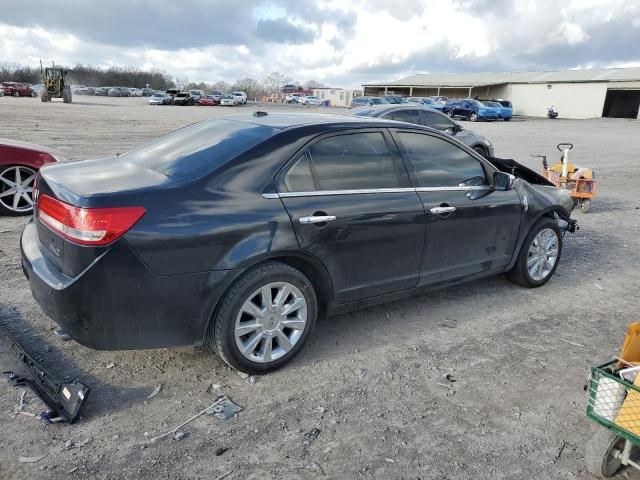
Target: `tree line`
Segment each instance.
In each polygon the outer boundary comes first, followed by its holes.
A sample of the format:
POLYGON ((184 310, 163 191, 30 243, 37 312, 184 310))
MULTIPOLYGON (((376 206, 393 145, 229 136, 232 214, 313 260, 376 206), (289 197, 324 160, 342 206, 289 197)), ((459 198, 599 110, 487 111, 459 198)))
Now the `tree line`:
MULTIPOLYGON (((260 98, 264 96, 281 96, 282 86, 290 84, 299 85, 309 89, 324 86, 320 82, 310 80, 303 83, 278 72, 273 72, 260 81, 249 77, 240 79, 232 83, 224 81, 219 81, 214 83, 204 82, 194 83, 183 77, 172 78, 168 73, 158 70, 143 70, 133 67, 115 67, 103 68, 80 64, 70 68, 63 67, 68 71, 67 78, 71 84, 94 86, 121 86, 139 88, 144 88, 148 84, 151 89, 164 90, 171 88, 177 88, 184 90, 199 89, 208 94, 214 91, 220 91, 224 93, 235 91, 244 91, 249 99, 260 98)), ((0 81, 13 81, 23 83, 36 84, 41 83, 41 75, 40 66, 34 67, 9 64, 0 64, 0 81)))
MULTIPOLYGON (((73 67, 63 67, 67 72, 67 81, 73 84, 93 86, 121 86, 143 88, 148 84, 150 88, 161 90, 175 87, 174 79, 168 73, 158 70, 144 70, 133 67, 110 67, 105 69, 93 66, 80 64, 73 67)), ((1 64, 0 69, 0 81, 13 81, 22 83, 39 84, 42 80, 40 66, 35 67, 7 64, 1 64)))

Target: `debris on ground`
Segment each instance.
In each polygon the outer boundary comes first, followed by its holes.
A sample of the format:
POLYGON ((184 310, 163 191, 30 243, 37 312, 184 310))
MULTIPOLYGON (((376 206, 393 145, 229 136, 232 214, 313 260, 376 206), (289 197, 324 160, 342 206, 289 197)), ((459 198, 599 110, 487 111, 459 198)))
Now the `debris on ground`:
POLYGON ((224 454, 229 449, 226 447, 219 447, 214 451, 214 455, 216 456, 220 456, 224 454))
POLYGON ((156 386, 156 387, 146 398, 146 399, 150 399, 154 397, 159 394, 161 390, 163 385, 161 384, 160 384, 156 386))
POLYGON ((567 340, 559 338, 560 341, 570 345, 578 347, 585 348, 585 346, 581 344, 567 340))
POLYGON ((229 476, 232 472, 233 471, 229 471, 215 478, 214 480, 221 480, 229 476))
POLYGON ((32 457, 20 456, 18 457, 18 461, 21 463, 37 463, 48 455, 48 453, 46 453, 40 456, 30 456, 32 457))
POLYGON ((396 461, 394 459, 388 458, 383 459, 386 461, 384 462, 391 463, 396 463, 396 461))
POLYGON ((188 436, 188 432, 186 431, 176 431, 173 438, 178 441, 179 441, 188 436))
POLYGON ((107 369, 111 369, 115 367, 115 363, 112 362, 112 363, 107 364, 106 367, 107 369))
POLYGON ((226 396, 221 396, 211 405, 188 419, 173 429, 151 439, 150 442, 153 443, 171 434, 178 432, 183 427, 201 416, 205 414, 213 415, 224 420, 228 420, 243 409, 235 404, 226 396))
POLYGON ((305 433, 303 437, 303 444, 309 444, 313 441, 317 439, 321 432, 322 431, 318 428, 314 428, 308 432, 305 433))
POLYGON ((452 383, 457 381, 457 379, 455 379, 451 373, 448 373, 444 375, 444 379, 452 383))
POLYGON ((76 472, 78 469, 77 465, 76 467, 71 468, 71 469, 66 471, 66 472, 64 473, 69 474, 76 472))
POLYGON ((19 403, 15 410, 15 412, 16 414, 22 412, 23 409, 25 404, 25 398, 27 391, 25 390, 23 390, 21 394, 19 399, 19 403))
POLYGON ((237 371, 236 373, 240 378, 245 379, 249 378, 249 374, 243 372, 237 371))

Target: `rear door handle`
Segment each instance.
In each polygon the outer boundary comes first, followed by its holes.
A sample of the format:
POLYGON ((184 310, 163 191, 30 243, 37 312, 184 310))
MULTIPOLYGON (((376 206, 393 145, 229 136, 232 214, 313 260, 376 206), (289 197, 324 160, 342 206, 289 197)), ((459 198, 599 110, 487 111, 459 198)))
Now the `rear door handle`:
POLYGON ((302 224, 314 224, 325 223, 336 220, 336 216, 331 215, 315 216, 304 216, 299 218, 299 222, 302 224))
POLYGON ((447 207, 434 207, 429 210, 433 214, 441 215, 444 214, 448 214, 456 211, 456 207, 449 206, 447 207))

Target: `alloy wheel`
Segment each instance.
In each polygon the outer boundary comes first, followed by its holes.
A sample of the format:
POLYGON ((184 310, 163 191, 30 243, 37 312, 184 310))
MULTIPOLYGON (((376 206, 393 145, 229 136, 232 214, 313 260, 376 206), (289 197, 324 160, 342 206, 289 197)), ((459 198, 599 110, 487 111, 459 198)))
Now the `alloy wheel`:
POLYGON ((35 170, 28 167, 20 166, 12 166, 0 172, 0 203, 7 209, 13 212, 20 213, 25 213, 30 212, 33 208, 33 200, 32 198, 33 184, 36 174, 35 170))
POLYGON ((280 359, 289 353, 300 340, 305 330, 307 323, 307 302, 301 291, 293 284, 286 282, 274 282, 265 285, 254 291, 243 303, 237 315, 234 330, 234 334, 236 345, 240 353, 248 360, 258 363, 267 363, 280 359))
POLYGON ((541 281, 547 278, 552 271, 557 261, 559 250, 558 246, 559 240, 556 232, 550 228, 546 228, 538 232, 529 248, 527 260, 527 269, 530 276, 534 281, 541 281))

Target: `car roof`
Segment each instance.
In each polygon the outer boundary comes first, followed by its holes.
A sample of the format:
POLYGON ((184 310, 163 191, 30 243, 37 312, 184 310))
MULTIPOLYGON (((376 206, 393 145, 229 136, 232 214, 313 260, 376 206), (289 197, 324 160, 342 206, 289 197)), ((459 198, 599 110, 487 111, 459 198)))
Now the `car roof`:
POLYGON ((355 116, 346 114, 341 115, 328 113, 324 114, 302 113, 269 113, 265 115, 232 115, 224 117, 230 120, 266 126, 281 130, 312 125, 341 125, 354 127, 395 126, 401 122, 370 117, 355 116))
MULTIPOLYGON (((422 110, 431 112, 435 112, 444 116, 441 112, 427 106, 415 103, 406 103, 402 104, 386 104, 366 106, 361 107, 352 110, 350 114, 357 117, 358 112, 370 111, 371 112, 368 116, 378 117, 385 114, 393 111, 410 110, 422 110)), ((360 118, 366 118, 365 116, 360 118)))

